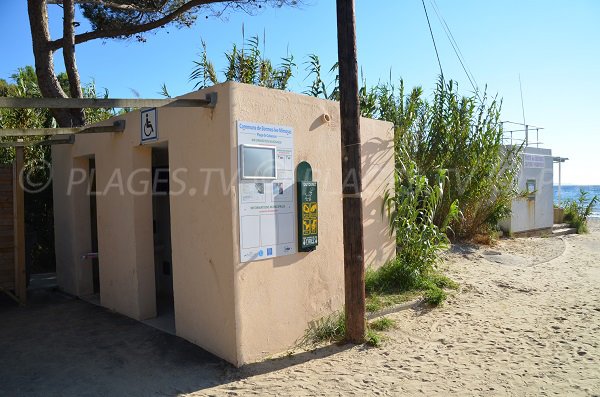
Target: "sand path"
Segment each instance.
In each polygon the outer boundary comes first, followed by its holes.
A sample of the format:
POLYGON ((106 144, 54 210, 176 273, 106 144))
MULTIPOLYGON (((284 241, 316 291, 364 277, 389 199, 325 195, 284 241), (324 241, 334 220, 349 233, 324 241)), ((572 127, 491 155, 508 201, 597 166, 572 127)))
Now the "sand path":
POLYGON ((200 391, 195 395, 276 395, 295 396, 318 395, 495 395, 545 395, 600 396, 600 230, 597 224, 590 234, 553 238, 535 238, 503 241, 493 248, 475 248, 463 247, 448 254, 444 268, 462 286, 442 308, 428 311, 411 310, 389 315, 398 322, 399 328, 386 333, 388 339, 381 348, 349 347, 328 347, 311 354, 313 359, 290 357, 230 371, 225 377, 227 382, 217 387, 200 391), (508 264, 496 263, 493 256, 506 257, 508 264))

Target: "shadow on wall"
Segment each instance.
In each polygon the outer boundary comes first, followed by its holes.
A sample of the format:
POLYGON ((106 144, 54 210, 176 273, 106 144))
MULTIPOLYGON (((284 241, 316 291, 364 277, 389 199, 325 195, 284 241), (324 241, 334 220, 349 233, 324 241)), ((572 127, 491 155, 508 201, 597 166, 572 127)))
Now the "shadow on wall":
POLYGON ((363 208, 365 256, 365 265, 377 268, 383 265, 395 251, 395 240, 390 234, 388 223, 387 211, 383 208, 383 198, 387 189, 393 189, 394 167, 387 164, 394 161, 394 153, 393 142, 376 138, 372 138, 362 144, 363 156, 363 192, 370 193, 364 196, 363 208))

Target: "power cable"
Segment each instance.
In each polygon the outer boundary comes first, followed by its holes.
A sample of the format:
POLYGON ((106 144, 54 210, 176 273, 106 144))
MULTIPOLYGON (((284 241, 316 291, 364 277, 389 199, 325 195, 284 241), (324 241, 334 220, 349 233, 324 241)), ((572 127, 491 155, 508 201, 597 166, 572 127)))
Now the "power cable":
POLYGON ((441 75, 443 81, 444 77, 444 76, 442 67, 439 55, 434 36, 431 26, 426 6, 424 0, 422 0, 422 4, 424 9, 432 40, 436 55, 441 75))
POLYGON ((475 78, 473 74, 467 64, 463 54, 450 29, 447 23, 443 17, 435 0, 429 0, 447 37, 469 81, 478 97, 479 88, 475 78))

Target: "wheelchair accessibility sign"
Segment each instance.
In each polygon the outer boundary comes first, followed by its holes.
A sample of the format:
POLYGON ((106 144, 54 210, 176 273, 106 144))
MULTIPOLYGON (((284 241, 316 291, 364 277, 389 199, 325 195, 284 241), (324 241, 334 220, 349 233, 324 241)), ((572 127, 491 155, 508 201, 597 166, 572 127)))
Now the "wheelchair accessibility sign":
POLYGON ((155 107, 150 109, 144 110, 141 111, 141 143, 143 144, 148 142, 152 142, 158 140, 157 111, 155 107))

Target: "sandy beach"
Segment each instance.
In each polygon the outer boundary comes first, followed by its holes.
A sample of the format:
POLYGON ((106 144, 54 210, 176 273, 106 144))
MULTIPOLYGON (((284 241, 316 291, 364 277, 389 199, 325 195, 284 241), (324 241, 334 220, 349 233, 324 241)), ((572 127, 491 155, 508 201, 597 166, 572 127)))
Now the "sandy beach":
POLYGON ((600 223, 596 220, 591 223, 591 234, 553 238, 531 238, 503 240, 491 247, 455 247, 445 255, 443 270, 460 284, 460 290, 452 294, 443 307, 431 310, 423 308, 387 315, 398 322, 398 328, 385 333, 387 339, 380 349, 361 346, 328 346, 315 351, 229 370, 220 386, 200 391, 192 395, 277 395, 296 396, 319 395, 545 395, 600 396, 600 235, 600 223))

